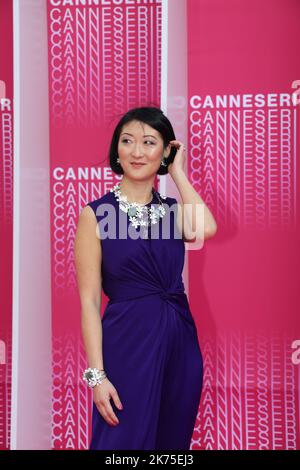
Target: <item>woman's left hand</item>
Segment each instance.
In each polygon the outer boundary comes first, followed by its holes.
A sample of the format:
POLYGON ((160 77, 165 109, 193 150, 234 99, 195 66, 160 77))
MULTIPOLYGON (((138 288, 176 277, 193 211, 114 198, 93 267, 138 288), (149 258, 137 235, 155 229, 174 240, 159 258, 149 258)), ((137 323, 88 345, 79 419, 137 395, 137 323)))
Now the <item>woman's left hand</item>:
POLYGON ((174 159, 172 163, 169 164, 168 168, 168 172, 171 176, 171 177, 175 176, 180 172, 184 171, 185 158, 186 158, 185 154, 185 150, 186 150, 183 143, 177 140, 171 140, 169 143, 173 146, 177 147, 177 151, 174 159))

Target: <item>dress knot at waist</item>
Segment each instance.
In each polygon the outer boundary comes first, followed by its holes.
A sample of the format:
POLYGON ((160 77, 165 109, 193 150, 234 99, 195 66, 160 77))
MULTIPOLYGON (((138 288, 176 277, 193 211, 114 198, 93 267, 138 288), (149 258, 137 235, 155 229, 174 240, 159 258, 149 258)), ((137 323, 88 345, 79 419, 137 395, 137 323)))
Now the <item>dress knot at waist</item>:
POLYGON ((167 290, 163 290, 159 291, 159 295, 160 295, 162 299, 167 300, 171 300, 176 297, 179 296, 187 297, 184 291, 182 290, 173 290, 165 289, 167 290))
POLYGON ((119 297, 115 296, 109 299, 109 304, 114 304, 114 303, 127 301, 136 300, 152 296, 160 296, 161 299, 173 307, 177 312, 181 314, 183 318, 194 326, 195 326, 194 320, 190 311, 189 304, 186 293, 183 289, 161 289, 156 291, 149 291, 142 294, 134 295, 127 294, 119 297))

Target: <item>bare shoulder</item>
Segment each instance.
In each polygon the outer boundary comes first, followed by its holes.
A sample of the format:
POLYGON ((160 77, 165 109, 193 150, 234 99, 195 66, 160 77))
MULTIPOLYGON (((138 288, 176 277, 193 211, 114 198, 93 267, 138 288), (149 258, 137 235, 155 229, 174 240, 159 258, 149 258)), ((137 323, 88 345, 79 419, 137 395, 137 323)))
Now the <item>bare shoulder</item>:
POLYGON ((86 206, 82 208, 81 213, 80 211, 79 219, 83 219, 87 218, 88 219, 94 220, 96 221, 95 215, 93 210, 90 205, 86 205, 86 206))
POLYGON ((81 236, 88 236, 93 235, 92 238, 96 237, 99 242, 100 238, 100 235, 96 217, 94 212, 92 208, 88 205, 87 205, 80 211, 77 227, 77 233, 76 231, 77 238, 81 236))

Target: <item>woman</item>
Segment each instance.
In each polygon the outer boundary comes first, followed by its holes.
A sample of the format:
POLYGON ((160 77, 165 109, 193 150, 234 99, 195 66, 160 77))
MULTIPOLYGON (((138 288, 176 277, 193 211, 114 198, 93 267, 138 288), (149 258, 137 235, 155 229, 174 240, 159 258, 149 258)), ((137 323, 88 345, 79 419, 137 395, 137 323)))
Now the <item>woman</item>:
POLYGON ((213 236, 216 231, 216 223, 211 213, 189 182, 184 172, 185 148, 175 137, 171 123, 159 108, 143 107, 129 110, 115 128, 110 149, 110 165, 115 173, 123 176, 120 182, 100 198, 87 204, 80 213, 75 242, 75 257, 81 305, 82 332, 89 365, 82 378, 93 388, 93 404, 91 450, 189 449, 201 396, 203 372, 203 362, 194 321, 184 289, 182 278, 185 242, 193 243, 213 236), (179 203, 176 199, 159 194, 153 187, 155 175, 170 173, 183 200, 179 203), (99 314, 101 293, 101 286, 109 299, 102 320, 99 314), (195 209, 198 204, 203 208, 202 223, 197 222, 195 209), (126 229, 126 237, 120 236, 122 222, 126 229), (184 205, 189 205, 194 210, 184 211, 184 205))

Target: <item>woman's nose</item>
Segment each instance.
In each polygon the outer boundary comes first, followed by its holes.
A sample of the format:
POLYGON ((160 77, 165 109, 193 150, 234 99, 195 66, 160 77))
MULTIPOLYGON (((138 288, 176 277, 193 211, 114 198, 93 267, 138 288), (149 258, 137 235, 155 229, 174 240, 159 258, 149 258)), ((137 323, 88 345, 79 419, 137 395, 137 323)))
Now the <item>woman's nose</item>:
POLYGON ((132 151, 132 155, 137 156, 141 156, 143 155, 142 146, 139 144, 134 144, 133 147, 132 151))

